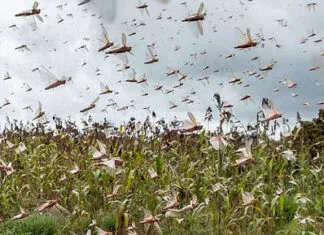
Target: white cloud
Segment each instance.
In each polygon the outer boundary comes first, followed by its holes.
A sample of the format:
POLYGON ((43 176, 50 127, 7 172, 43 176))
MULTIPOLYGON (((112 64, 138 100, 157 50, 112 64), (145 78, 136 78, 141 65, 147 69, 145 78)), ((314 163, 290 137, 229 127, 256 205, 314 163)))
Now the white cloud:
POLYGON ((214 106, 213 93, 220 92, 224 100, 235 104, 234 113, 243 120, 253 119, 257 110, 257 105, 240 103, 238 98, 247 93, 251 94, 254 101, 259 103, 264 96, 273 99, 279 111, 284 112, 287 117, 294 117, 297 110, 301 110, 305 117, 309 118, 317 114, 318 106, 314 105, 306 109, 301 105, 307 101, 314 103, 323 99, 323 68, 311 74, 308 70, 315 56, 321 62, 324 58, 319 56, 323 43, 315 44, 311 38, 305 46, 299 44, 301 38, 307 36, 307 31, 313 28, 317 34, 316 38, 322 37, 324 32, 321 22, 324 7, 320 4, 315 12, 308 11, 303 1, 286 2, 277 0, 245 1, 243 6, 239 1, 205 1, 208 16, 203 23, 205 33, 203 37, 195 38, 187 24, 180 21, 189 11, 195 12, 201 1, 188 1, 188 10, 177 1, 169 1, 168 5, 155 1, 149 3, 150 16, 142 15, 136 7, 137 2, 128 0, 97 0, 83 6, 77 6, 78 1, 70 1, 60 11, 56 6, 67 1, 40 1, 44 23, 37 22, 38 29, 33 32, 23 19, 15 18, 14 14, 31 7, 32 1, 11 0, 3 4, 0 10, 1 18, 0 49, 1 53, 0 66, 3 76, 8 70, 14 79, 0 82, 0 104, 4 97, 9 97, 12 104, 0 110, 0 121, 4 121, 6 115, 28 121, 34 116, 21 108, 31 104, 35 110, 39 99, 49 115, 80 117, 79 111, 86 106, 98 95, 101 80, 117 91, 121 94, 113 97, 120 106, 127 105, 131 99, 136 99, 136 110, 130 109, 124 114, 111 109, 106 113, 101 112, 110 96, 101 97, 97 108, 90 112, 97 119, 107 118, 118 123, 132 116, 142 119, 148 114, 142 107, 150 106, 159 116, 184 118, 187 111, 195 112, 198 119, 202 120, 207 106, 214 106), (146 22, 146 26, 136 28, 137 34, 128 38, 128 44, 133 47, 134 56, 129 56, 130 62, 140 76, 145 73, 149 82, 149 87, 115 82, 126 79, 129 75, 129 71, 123 74, 116 71, 116 64, 121 62, 115 55, 105 59, 105 53, 98 53, 100 33, 100 23, 104 23, 114 44, 120 44, 122 32, 126 30, 122 22, 134 20, 146 22), (254 35, 262 27, 265 38, 275 37, 282 47, 278 50, 271 41, 267 40, 265 48, 259 47, 244 51, 233 50, 239 40, 234 27, 239 27, 243 30, 248 26, 254 35), (46 83, 30 70, 42 64, 52 67, 51 71, 59 77, 66 75, 73 77, 73 83, 58 88, 53 91, 43 91, 46 83), (170 89, 177 84, 176 78, 165 77, 166 66, 178 68, 190 78, 186 80, 184 86, 173 94, 165 95, 160 91, 154 91, 154 85, 159 84, 170 89), (270 61, 275 58, 278 62, 273 71, 267 74, 265 79, 261 81, 243 74, 247 69, 257 69, 270 61), (156 41, 156 49, 160 61, 152 65, 144 65, 146 45, 156 41), (293 99, 288 88, 277 82, 284 77, 297 82, 298 86, 295 91, 299 96, 293 99), (236 73, 251 87, 245 88, 228 84, 232 72, 236 73), (192 87, 198 92, 193 98, 196 102, 191 105, 181 104, 181 97, 189 93, 192 87), (13 49, 25 43, 31 48, 31 52, 18 52, 13 49), (210 75, 211 84, 205 86, 195 79, 210 75), (28 82, 33 88, 33 92, 27 93, 21 87, 23 82, 28 82), (172 111, 167 108, 170 100, 178 104, 178 108, 172 111), (288 27, 281 27, 276 20, 282 18, 287 20, 288 27), (231 59, 224 59, 224 54, 235 53, 235 57, 231 59), (7 27, 15 23, 20 30, 15 31, 7 27), (89 52, 76 49, 85 44, 88 48, 89 52), (151 94, 147 97, 141 96, 141 89, 151 94), (198 53, 198 60, 193 60, 190 53, 198 53), (249 61, 254 56, 260 56, 259 62, 249 61), (57 25, 57 14, 65 20, 57 25), (96 76, 95 69, 100 68, 101 76, 96 76), (173 51, 176 45, 182 46, 178 52, 173 51), (155 20, 162 11, 163 20, 155 20), (279 93, 271 92, 276 86, 280 89, 279 93), (74 14, 72 20, 66 16, 70 13, 74 14), (194 66, 186 66, 185 62, 194 63, 194 66), (320 86, 314 85, 316 79, 320 82, 320 86), (224 82, 224 88, 219 86, 219 82, 224 82), (202 70, 206 65, 211 67, 207 70, 202 70), (220 69, 219 73, 212 73, 215 69, 220 69), (82 67, 83 60, 88 64, 82 67), (213 27, 219 31, 214 34, 213 27), (205 50, 207 55, 200 55, 205 50), (166 20, 170 15, 172 20, 166 20), (9 96, 12 91, 15 95, 9 96), (89 90, 84 89, 89 86, 89 90))

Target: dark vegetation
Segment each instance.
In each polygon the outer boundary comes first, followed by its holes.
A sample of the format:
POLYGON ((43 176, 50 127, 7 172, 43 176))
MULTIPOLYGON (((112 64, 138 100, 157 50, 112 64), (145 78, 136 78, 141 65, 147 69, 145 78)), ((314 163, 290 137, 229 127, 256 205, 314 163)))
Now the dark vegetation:
MULTIPOLYGON (((283 133, 280 140, 273 140, 266 134, 266 127, 269 131, 280 128, 278 124, 249 127, 243 132, 233 126, 230 133, 200 131, 198 134, 181 134, 177 131, 182 123, 176 120, 170 124, 161 119, 154 124, 149 118, 140 125, 133 118, 124 126, 115 129, 109 122, 96 123, 89 119, 85 129, 81 132, 74 123, 54 118, 56 125, 55 131, 48 131, 45 126, 28 124, 27 126, 14 121, 10 121, 2 135, 0 165, 0 201, 0 234, 85 234, 96 229, 87 227, 95 220, 98 228, 118 234, 145 234, 144 226, 139 222, 143 220, 145 210, 149 210, 153 216, 159 218, 158 224, 163 234, 303 234, 318 234, 324 228, 324 173, 323 169, 324 143, 324 111, 320 109, 319 116, 312 121, 302 121, 300 117, 296 126, 291 132, 283 133), (103 166, 99 167, 93 159, 94 148, 98 149, 99 141, 104 144, 108 159, 123 159, 122 165, 117 165, 113 171, 103 166), (241 158, 237 150, 244 145, 246 139, 252 139, 251 151, 254 161, 241 165, 236 163, 241 158), (166 216, 165 208, 172 195, 179 203, 178 209, 193 205, 190 210, 172 217, 166 216), (44 202, 55 198, 61 206, 68 210, 68 214, 58 211, 37 212, 38 206, 44 202), (211 137, 221 135, 228 140, 228 145, 214 150, 209 141, 211 137), (29 214, 25 219, 10 221, 12 217, 19 214, 20 206, 29 214), (284 151, 292 150, 294 158, 285 157, 284 151), (110 199, 106 197, 117 189, 118 195, 110 199), (251 204, 247 204, 243 194, 251 196, 251 204), (17 150, 21 141, 27 148, 22 151, 17 150), (156 171, 158 177, 153 179, 148 170, 156 171), (197 203, 193 204, 193 198, 197 198, 197 203)), ((158 234, 152 225, 146 232, 150 234, 158 234)), ((224 122, 230 123, 231 118, 224 122)))

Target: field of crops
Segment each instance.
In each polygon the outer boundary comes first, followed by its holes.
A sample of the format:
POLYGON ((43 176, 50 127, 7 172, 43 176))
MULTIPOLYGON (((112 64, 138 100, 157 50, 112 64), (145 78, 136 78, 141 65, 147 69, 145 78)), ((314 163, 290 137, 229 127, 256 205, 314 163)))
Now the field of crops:
POLYGON ((258 135, 235 135, 231 133, 220 136, 209 132, 201 131, 196 134, 183 134, 175 131, 149 135, 140 130, 130 134, 125 127, 112 134, 108 134, 99 128, 93 128, 82 134, 72 131, 72 126, 51 132, 45 131, 42 126, 31 130, 17 128, 4 134, 1 143, 0 176, 0 234, 304 234, 320 234, 324 227, 324 190, 323 151, 319 151, 315 157, 310 156, 310 144, 299 145, 295 150, 295 144, 302 132, 301 127, 277 141, 269 139, 262 132, 258 135))

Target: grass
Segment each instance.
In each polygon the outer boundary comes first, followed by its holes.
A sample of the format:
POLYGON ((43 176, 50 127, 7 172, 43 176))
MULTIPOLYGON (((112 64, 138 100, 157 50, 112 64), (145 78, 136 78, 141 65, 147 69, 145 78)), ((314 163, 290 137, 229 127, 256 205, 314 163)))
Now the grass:
POLYGON ((32 215, 22 220, 16 221, 10 221, 3 223, 5 224, 0 225, 0 234, 7 235, 21 234, 24 235, 32 235, 36 234, 43 235, 53 235, 58 233, 59 224, 56 218, 46 215, 48 216, 40 215, 32 215))

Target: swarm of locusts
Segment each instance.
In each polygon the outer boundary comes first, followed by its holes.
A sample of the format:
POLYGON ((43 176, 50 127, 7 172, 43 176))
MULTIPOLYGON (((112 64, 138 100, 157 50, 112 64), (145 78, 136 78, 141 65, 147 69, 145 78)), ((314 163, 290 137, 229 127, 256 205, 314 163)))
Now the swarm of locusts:
POLYGON ((17 234, 125 235, 194 234, 323 234, 324 230, 324 132, 324 111, 320 110, 320 117, 312 121, 314 135, 306 135, 304 124, 298 114, 296 125, 290 126, 286 114, 296 104, 305 108, 322 109, 324 102, 316 93, 321 89, 321 70, 324 51, 321 46, 324 38, 320 28, 303 33, 291 26, 301 24, 299 18, 306 22, 318 22, 309 16, 322 7, 315 2, 295 3, 282 1, 279 11, 266 5, 268 12, 263 19, 265 25, 257 29, 255 12, 260 10, 260 1, 247 0, 231 1, 229 5, 215 1, 181 1, 161 0, 142 2, 108 0, 102 5, 103 15, 98 15, 92 0, 65 1, 53 0, 30 4, 29 10, 16 9, 7 28, 0 31, 9 35, 1 43, 25 40, 11 49, 18 57, 1 58, 9 71, 4 71, 1 86, 8 93, 0 107, 0 120, 10 113, 30 112, 27 124, 7 117, 7 123, 0 123, 0 235, 17 234), (123 124, 116 124, 106 121, 99 123, 88 117, 80 123, 55 117, 47 119, 55 111, 48 106, 54 94, 56 107, 66 105, 68 115, 75 116, 75 105, 79 114, 95 113, 101 108, 107 119, 116 118, 113 111, 133 115, 148 114, 146 120, 139 121, 134 118, 123 124), (213 119, 214 111, 209 105, 203 120, 199 113, 210 102, 203 100, 208 91, 223 90, 230 98, 230 103, 223 101, 219 93, 214 93, 218 118, 213 119), (244 102, 254 105, 257 109, 256 119, 245 125, 235 113, 244 102), (164 111, 159 100, 168 102, 167 110, 170 114, 188 112, 186 120, 164 120, 151 110, 164 111), (316 60, 305 67, 286 56, 293 52, 287 43, 297 43, 293 48, 300 53, 291 58, 311 56, 316 60), (234 27, 241 40, 230 41, 229 27, 240 22, 244 30, 234 27), (72 67, 68 74, 55 72, 63 58, 62 67, 72 67), (80 75, 89 76, 86 84, 80 80, 80 75), (258 92, 267 97, 257 103, 258 92), (74 105, 81 97, 86 97, 85 103, 74 105), (281 88, 269 86, 271 81, 280 84, 281 88), (237 99, 234 87, 243 91, 237 99), (125 13, 117 17, 118 5, 125 13), (288 32, 295 32, 284 44, 288 32), (126 98, 134 92, 134 97, 125 103, 126 98), (293 40, 296 35, 305 36, 300 40, 293 40), (292 92, 291 99, 285 97, 287 91, 292 92), (208 128, 212 120, 218 127, 208 128), (28 59, 33 60, 33 68, 28 66, 28 59), (90 76, 93 70, 100 81, 90 76), (291 14, 290 9, 299 10, 298 14, 291 14), (302 92, 303 87, 315 93, 302 92), (58 20, 52 25, 53 14, 58 20), (141 85, 141 95, 135 91, 141 85), (191 28, 192 38, 185 27, 191 28), (292 104, 287 105, 289 100, 297 100, 292 104), (101 90, 92 89, 99 84, 101 90), (302 100, 295 99, 300 93, 302 100), (232 71, 228 79, 227 72, 232 71))
MULTIPOLYGON (((39 221, 45 218, 54 221, 55 228, 42 234, 212 234, 300 234, 304 232, 311 234, 320 234, 324 227, 323 157, 324 151, 320 149, 313 157, 309 152, 310 146, 295 146, 295 141, 299 138, 301 126, 291 130, 287 122, 279 123, 280 113, 273 110, 267 114, 262 111, 257 124, 244 127, 225 111, 219 114, 224 117, 215 131, 205 131, 192 113, 188 113, 189 120, 181 121, 175 120, 169 123, 162 119, 154 121, 150 115, 143 124, 133 119, 117 128, 108 122, 96 123, 90 120, 83 122, 84 128, 80 131, 75 123, 54 117, 55 128, 39 123, 24 124, 9 120, 1 136, 0 181, 0 231, 6 234, 20 234, 15 225, 23 222, 26 227, 29 221, 39 221), (278 141, 268 137, 275 132, 280 133, 281 137, 278 141)), ((265 111, 274 105, 270 100, 263 98, 262 105, 265 111)), ((224 105, 219 96, 215 95, 220 110, 224 110, 224 105)))

